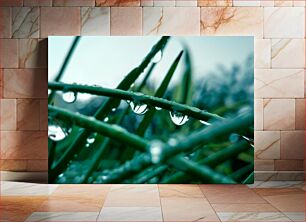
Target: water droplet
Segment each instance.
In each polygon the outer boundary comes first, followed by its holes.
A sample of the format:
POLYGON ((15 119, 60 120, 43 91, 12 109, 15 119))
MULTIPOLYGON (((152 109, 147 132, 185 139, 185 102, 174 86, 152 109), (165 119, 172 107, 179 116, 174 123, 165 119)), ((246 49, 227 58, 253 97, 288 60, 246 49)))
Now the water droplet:
POLYGON ((137 115, 142 115, 146 113, 148 111, 148 107, 147 104, 143 104, 138 102, 130 102, 130 104, 129 102, 130 106, 134 113, 139 114, 137 115))
POLYGON ((151 158, 151 162, 154 164, 156 164, 160 162, 161 161, 162 151, 162 143, 159 141, 152 141, 149 149, 150 150, 151 158))
POLYGON ((163 54, 161 50, 159 51, 158 51, 152 59, 153 64, 154 63, 157 63, 161 61, 163 54))
POLYGON ((112 112, 115 112, 116 110, 116 108, 112 108, 112 112))
POLYGON ((86 148, 89 148, 90 146, 89 142, 88 144, 87 142, 85 145, 86 148))
POLYGON ((64 101, 68 103, 72 103, 76 101, 77 97, 77 94, 74 92, 67 92, 63 93, 62 97, 64 101))
POLYGON ((129 105, 131 101, 130 100, 126 100, 126 101, 129 105))
POLYGON ((64 130, 59 125, 51 124, 49 125, 48 126, 48 136, 51 140, 55 141, 59 141, 63 140, 66 136, 66 134, 64 130))
POLYGON ((163 108, 157 107, 154 108, 157 110, 161 110, 163 108))
POLYGON ((168 140, 168 144, 171 146, 176 146, 178 143, 176 139, 175 138, 171 138, 168 140))
POLYGON ((189 117, 188 116, 176 111, 171 111, 170 114, 171 119, 174 124, 179 126, 185 124, 189 119, 189 117))
POLYGON ((48 94, 49 96, 52 92, 52 90, 48 89, 48 94))
POLYGON ((200 120, 201 123, 208 126, 212 124, 203 120, 200 120))
POLYGON ((98 134, 94 133, 91 133, 93 134, 90 134, 86 141, 87 141, 87 144, 85 145, 89 144, 89 145, 93 143, 94 143, 95 139, 96 139, 96 135, 98 134))
POLYGON ((106 116, 104 119, 104 122, 108 122, 109 120, 108 116, 107 118, 106 116))
POLYGON ((130 88, 132 88, 136 85, 134 84, 135 83, 131 84, 130 88))

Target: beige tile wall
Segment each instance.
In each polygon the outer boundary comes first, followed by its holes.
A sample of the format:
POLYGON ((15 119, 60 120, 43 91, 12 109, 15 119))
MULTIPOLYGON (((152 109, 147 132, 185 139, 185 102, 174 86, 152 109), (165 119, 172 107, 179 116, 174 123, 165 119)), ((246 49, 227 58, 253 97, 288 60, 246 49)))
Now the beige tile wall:
POLYGON ((0 0, 0 57, 1 163, 1 170, 22 171, 47 171, 47 43, 45 39, 49 35, 231 35, 255 35, 255 166, 257 179, 300 179, 304 161, 305 111, 305 0, 154 0, 27 0, 0 0))

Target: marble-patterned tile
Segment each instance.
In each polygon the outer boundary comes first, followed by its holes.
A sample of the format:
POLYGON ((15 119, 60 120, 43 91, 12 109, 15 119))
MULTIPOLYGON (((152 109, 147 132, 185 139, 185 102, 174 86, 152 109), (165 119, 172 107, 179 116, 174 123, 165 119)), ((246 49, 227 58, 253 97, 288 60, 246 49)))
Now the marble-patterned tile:
POLYGON ((304 98, 304 69, 256 69, 254 86, 255 90, 255 97, 258 98, 304 98))
POLYGON ((203 194, 198 186, 199 185, 190 185, 186 184, 182 185, 174 184, 169 185, 167 184, 161 184, 159 185, 158 185, 160 197, 162 198, 167 197, 176 197, 195 198, 204 198, 203 194))
POLYGON ((140 5, 144 7, 151 6, 153 6, 154 2, 154 0, 140 0, 140 5))
POLYGON ((200 35, 200 8, 194 7, 143 7, 143 34, 146 35, 200 35), (192 14, 194 16, 188 16, 192 14))
POLYGON ((260 196, 246 186, 244 185, 199 185, 204 194, 204 195, 208 200, 209 202, 213 204, 222 203, 226 204, 243 203, 267 203, 260 196))
POLYGON ((259 204, 212 204, 212 206, 217 213, 226 212, 267 212, 277 212, 278 210, 270 204, 266 203, 263 203, 259 204))
POLYGON ((95 6, 95 0, 53 0, 53 6, 61 6, 65 7, 70 6, 95 6))
POLYGON ((104 207, 159 207, 160 205, 160 200, 157 185, 113 185, 105 200, 104 207))
POLYGON ((1 181, 1 197, 6 196, 46 196, 52 194, 57 187, 59 185, 51 184, 37 184, 31 183, 17 182, 5 181, 1 181))
POLYGON ((264 130, 287 130, 294 129, 295 127, 295 100, 293 99, 264 99, 264 130))
POLYGON ((17 172, 21 171, 26 171, 27 169, 27 161, 25 160, 17 160, 4 159, 0 160, 0 170, 3 171, 13 171, 17 172))
POLYGON ((0 7, 16 6, 22 6, 23 4, 23 0, 1 0, 0 3, 0 7))
POLYGON ((305 132, 303 131, 281 131, 281 159, 289 159, 293 160, 304 159, 305 139, 305 132))
POLYGON ((255 156, 254 165, 254 170, 257 171, 274 171, 274 160, 260 160, 256 159, 256 158, 255 156))
POLYGON ((141 35, 142 33, 142 8, 140 7, 112 7, 111 10, 111 14, 110 27, 111 35, 141 35))
POLYGON ((25 221, 28 216, 37 209, 42 202, 47 198, 43 196, 34 196, 36 197, 30 196, 22 196, 12 197, 2 196, 1 194, 0 205, 0 212, 1 210, 0 219, 2 221, 25 221))
POLYGON ((32 159, 28 160, 27 161, 27 171, 32 172, 44 172, 48 171, 48 161, 47 159, 43 160, 39 160, 32 159))
POLYGON ((14 99, 1 99, 0 102, 0 129, 3 130, 16 130, 17 124, 17 119, 16 104, 16 100, 14 99))
POLYGON ((220 212, 222 213, 218 213, 218 215, 222 222, 225 221, 266 221, 264 222, 272 221, 281 222, 279 221, 284 221, 288 222, 291 221, 290 219, 283 214, 279 212, 220 212))
POLYGON ((296 99, 295 102, 295 129, 298 130, 304 130, 305 128, 305 103, 306 103, 305 99, 296 99))
POLYGON ((24 7, 25 6, 52 6, 52 0, 23 0, 24 7))
POLYGON ((196 7, 197 5, 197 0, 176 0, 175 2, 175 6, 182 7, 196 7))
POLYGON ((161 202, 164 221, 201 221, 219 221, 219 220, 209 202, 204 198, 195 198, 175 197, 165 197, 161 198, 161 202))
POLYGON ((303 39, 272 39, 272 57, 271 55, 272 61, 271 60, 272 65, 272 68, 304 68, 305 66, 305 40, 303 39), (294 58, 295 59, 291 59, 289 58, 294 58))
POLYGON ((10 38, 11 36, 11 28, 12 12, 10 7, 0 7, 0 38, 10 38))
POLYGON ((140 0, 96 0, 96 6, 115 6, 119 7, 117 6, 128 7, 135 7, 140 6, 140 0))
POLYGON ((41 38, 45 38, 51 35, 80 35, 80 28, 81 24, 80 17, 80 8, 78 7, 42 7, 41 10, 41 23, 40 32, 41 38))
POLYGON ((232 6, 233 4, 233 0, 198 0, 198 6, 205 7, 215 7, 213 6, 223 7, 232 6))
POLYGON ((281 212, 284 214, 290 219, 295 222, 304 221, 305 221, 305 212, 281 212))
POLYGON ((254 44, 254 64, 255 68, 270 68, 271 66, 271 40, 269 39, 255 39, 254 44))
POLYGON ((28 221, 74 221, 87 221, 89 222, 96 221, 96 220, 98 216, 99 212, 34 212, 25 220, 28 221))
POLYGON ((275 170, 278 171, 303 171, 304 169, 304 161, 302 160, 275 160, 275 170))
POLYGON ((12 10, 12 37, 15 38, 39 38, 39 28, 40 12, 38 7, 13 7, 12 10))
POLYGON ((40 101, 36 99, 17 99, 17 130, 39 130, 39 119, 40 119, 39 115, 40 101))
POLYGON ((306 6, 306 2, 303 0, 293 0, 293 6, 296 7, 305 7, 306 6))
POLYGON ((47 69, 5 69, 3 75, 4 82, 3 91, 3 96, 6 98, 47 98, 47 69))
POLYGON ((293 0, 274 0, 274 6, 277 7, 289 7, 293 6, 293 0))
POLYGON ((174 7, 175 5, 175 0, 153 0, 153 3, 154 7, 174 7))
POLYGON ((47 132, 39 131, 1 131, 1 138, 6 138, 1 140, 1 154, 2 158, 7 159, 32 159, 35 153, 35 159, 47 159, 48 151, 47 136, 47 132))
POLYGON ((254 129, 257 130, 263 130, 263 99, 255 99, 254 102, 255 117, 254 122, 254 129))
POLYGON ((40 115, 39 113, 40 119, 39 118, 40 123, 40 130, 43 130, 47 131, 48 129, 48 100, 46 99, 41 99, 40 102, 40 110, 39 108, 40 115))
POLYGON ((300 7, 264 7, 264 37, 267 38, 304 38, 305 26, 305 10, 300 7))
POLYGON ((161 208, 159 207, 103 207, 100 213, 97 221, 143 221, 141 222, 148 221, 163 221, 162 216, 161 208))
POLYGON ((19 68, 47 68, 47 40, 45 39, 42 40, 38 39, 19 39, 19 68))
POLYGON ((304 179, 304 172, 302 171, 257 171, 255 174, 255 178, 254 176, 255 181, 303 181, 304 179))
POLYGON ((273 7, 274 5, 274 0, 259 0, 261 1, 261 5, 259 6, 268 7, 273 7))
POLYGON ((261 38, 263 35, 263 8, 259 7, 201 7, 201 34, 204 35, 253 35, 257 38, 261 38))
POLYGON ((233 0, 233 6, 236 7, 242 6, 246 7, 250 7, 254 6, 259 7, 261 2, 260 0, 233 0))
POLYGON ((256 159, 280 159, 280 132, 278 131, 255 131, 254 136, 255 151, 254 156, 255 154, 256 159))
POLYGON ((0 39, 0 68, 18 68, 18 40, 14 39, 0 39))
POLYGON ((255 181, 254 184, 248 185, 247 186, 251 188, 297 188, 302 189, 302 188, 304 185, 304 181, 255 181))
POLYGON ((108 7, 82 7, 81 10, 81 35, 110 35, 110 8, 108 7))

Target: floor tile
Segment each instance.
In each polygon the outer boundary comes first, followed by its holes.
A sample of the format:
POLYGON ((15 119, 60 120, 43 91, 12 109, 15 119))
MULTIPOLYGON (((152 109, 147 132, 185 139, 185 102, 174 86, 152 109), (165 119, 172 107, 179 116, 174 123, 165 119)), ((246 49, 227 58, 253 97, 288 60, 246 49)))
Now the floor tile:
POLYGON ((41 184, 27 183, 17 182, 5 181, 1 181, 1 196, 37 196, 35 195, 41 196, 48 195, 52 194, 55 189, 56 189, 58 185, 48 184, 41 184))
POLYGON ((98 221, 163 221, 162 217, 161 208, 159 207, 103 207, 98 218, 98 221))
POLYGON ((232 203, 230 204, 237 203, 266 203, 266 201, 251 189, 244 185, 199 185, 204 195, 208 200, 211 203, 232 203))
POLYGON ((288 218, 294 221, 306 221, 305 214, 305 212, 283 212, 288 218))
POLYGON ((161 198, 162 209, 164 221, 185 221, 183 222, 192 221, 219 221, 219 220, 213 209, 205 198, 193 198, 171 197, 167 197, 165 198, 161 198))
POLYGON ((273 221, 278 221, 276 222, 285 221, 291 221, 290 219, 281 213, 279 212, 263 212, 259 213, 255 212, 244 212, 236 213, 230 212, 227 212, 223 213, 218 213, 218 215, 222 222, 223 221, 249 221, 247 222, 254 221, 266 221, 264 222, 273 221))
POLYGON ((163 185, 158 185, 160 196, 161 197, 180 197, 199 198, 203 198, 204 196, 200 189, 198 185, 187 185, 189 184, 180 185, 172 184, 174 185, 161 184, 163 185))
POLYGON ((258 204, 247 204, 243 203, 245 204, 212 204, 212 206, 216 212, 277 212, 278 210, 270 204, 266 203, 258 204))
POLYGON ((112 186, 106 198, 104 205, 106 207, 159 207, 160 205, 159 195, 157 185, 112 185, 112 186))
POLYGON ((26 221, 92 221, 96 221, 96 220, 98 216, 99 212, 34 212, 28 217, 26 221))

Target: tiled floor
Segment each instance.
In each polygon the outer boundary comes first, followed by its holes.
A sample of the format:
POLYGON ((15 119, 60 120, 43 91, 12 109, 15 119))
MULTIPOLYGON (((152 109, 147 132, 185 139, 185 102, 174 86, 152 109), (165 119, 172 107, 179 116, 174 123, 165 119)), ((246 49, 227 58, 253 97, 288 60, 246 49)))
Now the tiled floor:
POLYGON ((258 182, 251 186, 239 185, 52 185, 9 182, 2 181, 1 186, 1 196, 0 221, 126 221, 232 221, 305 221, 305 188, 303 182, 268 182, 262 183, 258 182))

